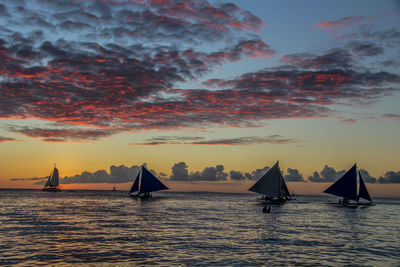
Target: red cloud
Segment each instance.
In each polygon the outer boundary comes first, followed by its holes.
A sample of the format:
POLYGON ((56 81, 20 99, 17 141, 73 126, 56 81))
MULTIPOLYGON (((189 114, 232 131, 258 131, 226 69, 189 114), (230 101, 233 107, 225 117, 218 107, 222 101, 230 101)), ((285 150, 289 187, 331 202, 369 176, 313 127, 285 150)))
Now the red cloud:
POLYGON ((357 17, 346 17, 336 21, 322 21, 318 22, 315 26, 318 28, 326 30, 332 29, 336 30, 340 30, 344 27, 348 27, 359 24, 359 23, 364 22, 369 22, 376 19, 376 17, 370 17, 361 16, 357 17))
POLYGON ((11 138, 0 136, 0 143, 11 141, 17 141, 17 139, 13 138, 11 138))

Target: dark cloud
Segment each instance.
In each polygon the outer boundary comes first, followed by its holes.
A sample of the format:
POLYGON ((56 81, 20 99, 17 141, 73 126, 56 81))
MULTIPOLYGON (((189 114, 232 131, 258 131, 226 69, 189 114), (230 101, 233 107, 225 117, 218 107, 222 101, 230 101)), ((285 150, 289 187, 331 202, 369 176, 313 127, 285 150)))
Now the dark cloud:
POLYGON ((285 181, 288 182, 304 182, 304 179, 301 173, 296 169, 287 168, 287 174, 285 175, 284 176, 285 181))
POLYGON ((6 16, 10 16, 9 15, 7 11, 7 9, 5 5, 0 3, 0 15, 4 17, 6 16))
POLYGON ((224 172, 224 165, 217 165, 214 167, 207 167, 202 171, 193 172, 189 174, 188 170, 188 166, 183 162, 174 164, 172 168, 172 175, 170 176, 170 180, 175 181, 223 181, 227 180, 228 174, 224 172))
MULTIPOLYGON (((260 106, 264 100, 278 114, 269 113, 269 118, 284 116, 290 117, 290 110, 293 117, 310 116, 317 114, 321 116, 332 112, 329 107, 336 104, 370 103, 399 91, 400 75, 382 71, 378 72, 372 72, 356 66, 353 56, 344 50, 332 50, 322 55, 300 54, 288 55, 281 59, 287 65, 245 74, 235 79, 228 80, 218 79, 207 80, 204 85, 219 87, 228 87, 236 90, 233 94, 240 99, 248 99, 260 106), (284 102, 286 107, 291 107, 286 112, 278 105, 284 102)), ((252 114, 256 116, 256 111, 252 114)))
POLYGON ((357 56, 363 57, 364 56, 376 56, 380 55, 384 53, 384 49, 376 44, 371 42, 367 42, 356 41, 348 43, 348 48, 357 56))
POLYGON ((2 136, 0 136, 0 143, 11 141, 17 141, 17 139, 13 138, 6 137, 2 136))
MULTIPOLYGON (((254 170, 250 173, 231 170, 228 175, 223 165, 217 165, 214 167, 205 167, 202 171, 188 172, 188 165, 184 162, 174 163, 171 169, 172 173, 168 179, 168 175, 164 173, 158 173, 152 169, 150 172, 160 179, 174 181, 227 181, 228 177, 232 181, 238 181, 251 180, 255 181, 261 178, 270 168, 269 166, 254 170)), ((123 165, 109 167, 109 171, 103 170, 97 170, 93 172, 87 171, 71 176, 66 176, 60 179, 60 184, 83 183, 120 183, 133 182, 140 168, 139 164, 130 167, 123 165)), ((337 171, 333 168, 327 165, 319 172, 315 172, 307 179, 312 182, 334 182, 342 176, 346 171, 337 171)), ((364 169, 359 170, 365 183, 400 183, 400 171, 388 171, 383 176, 378 179, 371 176, 368 171, 364 169)), ((287 168, 287 173, 281 172, 286 182, 306 182, 298 169, 287 168)), ((9 180, 14 181, 36 181, 36 184, 44 184, 48 177, 35 177, 33 178, 14 178, 9 180)), ((142 165, 148 168, 146 164, 142 165)))
POLYGON ((362 178, 365 183, 377 183, 377 179, 371 176, 368 171, 364 169, 360 169, 359 171, 361 174, 362 178))
POLYGON ((57 26, 60 28, 60 29, 70 31, 80 31, 84 29, 85 30, 91 30, 92 28, 89 24, 85 23, 78 22, 67 20, 57 26))
POLYGON ((195 172, 190 174, 189 177, 194 181, 223 181, 227 180, 228 174, 224 172, 224 166, 222 165, 217 165, 214 167, 207 167, 201 172, 195 172))
MULTIPOLYGON (((265 166, 265 167, 261 169, 257 169, 254 171, 250 173, 245 173, 238 171, 231 171, 230 174, 230 179, 234 181, 249 180, 257 180, 261 178, 270 168, 269 166, 265 166)), ((285 174, 282 170, 282 175, 284 178, 286 182, 303 182, 305 181, 301 173, 296 169, 288 168, 287 170, 287 174, 285 174)))
POLYGON ((387 114, 382 115, 383 118, 390 119, 394 119, 399 120, 400 118, 400 114, 387 113, 387 114))
POLYGON ((93 129, 93 128, 88 129, 76 128, 71 127, 67 128, 60 127, 54 128, 43 128, 24 126, 9 126, 8 129, 11 133, 12 132, 35 138, 42 138, 43 141, 48 142, 57 142, 80 141, 92 141, 111 136, 111 135, 116 134, 114 130, 93 129))
MULTIPOLYGON (((346 170, 337 171, 332 167, 327 166, 329 165, 325 165, 323 169, 318 173, 319 172, 314 172, 313 175, 308 177, 308 180, 312 182, 334 182, 344 175, 346 172, 346 170)), ((359 169, 359 171, 365 183, 376 183, 377 179, 371 176, 367 170, 363 169, 359 169)))
POLYGON ((252 180, 257 180, 261 178, 270 168, 269 166, 265 166, 264 168, 258 169, 255 170, 250 173, 246 172, 234 171, 235 170, 230 171, 230 179, 233 181, 252 180))
MULTIPOLYGON (((281 66, 250 72, 231 79, 215 79, 204 82, 205 89, 178 89, 181 82, 197 81, 223 64, 251 57, 267 58, 275 55, 276 51, 263 41, 258 33, 265 24, 256 16, 232 3, 216 4, 204 0, 194 1, 66 1, 36 0, 38 1, 8 1, 0 6, 0 12, 10 14, 2 18, 10 27, 0 27, 0 117, 18 119, 34 118, 63 124, 65 129, 16 128, 9 130, 47 141, 62 141, 95 140, 125 131, 223 126, 228 127, 260 126, 266 120, 276 119, 325 117, 335 114, 332 106, 374 102, 399 90, 400 75, 387 72, 377 72, 358 65, 357 54, 365 56, 381 55, 382 49, 372 41, 364 44, 354 42, 348 47, 333 49, 321 54, 307 53, 292 54, 283 57, 281 66), (69 125, 87 127, 80 130, 70 130, 69 125)), ((280 137, 246 137, 237 139, 205 140, 193 140, 192 144, 237 144, 286 143, 296 141, 280 137)), ((396 29, 383 32, 373 31, 359 33, 365 38, 394 39, 399 35, 396 29)), ((320 27, 340 26, 367 22, 373 18, 357 17, 324 24, 320 27)))
POLYGON ((172 173, 170 177, 170 180, 181 181, 187 181, 188 179, 189 174, 188 171, 188 167, 185 162, 178 162, 180 163, 175 163, 172 167, 172 173))
POLYGON ((400 171, 388 171, 385 175, 379 178, 378 182, 383 184, 392 183, 400 183, 400 171))
POLYGON ((392 67, 396 68, 400 67, 400 60, 396 59, 390 59, 388 60, 382 61, 380 64, 386 67, 392 67))
POLYGON ((390 28, 392 29, 382 30, 365 30, 360 33, 361 36, 365 38, 369 38, 382 41, 386 43, 387 45, 392 46, 398 47, 398 42, 400 39, 400 32, 399 30, 395 28, 390 28))
MULTIPOLYGON (((106 170, 98 170, 93 172, 85 171, 79 174, 72 176, 66 176, 60 179, 60 184, 85 183, 120 183, 133 182, 138 172, 139 172, 140 166, 135 165, 128 167, 124 165, 116 166, 112 165, 110 168, 108 173, 106 170)), ((35 184, 42 184, 45 182, 41 181, 35 184)), ((153 170, 150 171, 154 174, 156 173, 153 170)))
POLYGON ((144 142, 140 143, 134 143, 134 145, 169 145, 173 144, 196 145, 247 145, 268 143, 271 144, 284 144, 296 142, 297 140, 284 137, 280 135, 272 135, 265 137, 242 137, 236 138, 214 139, 206 139, 205 137, 195 136, 162 136, 150 138, 144 142))
POLYGON ((242 181, 247 179, 243 173, 238 171, 232 171, 234 170, 230 171, 229 176, 232 181, 242 181))
POLYGON ((38 0, 33 4, 29 2, 25 3, 7 2, 0 6, 2 14, 9 9, 13 10, 10 18, 5 18, 10 26, 22 19, 21 25, 29 25, 30 32, 20 32, 15 26, 0 32, 0 74, 1 80, 0 115, 4 117, 23 118, 27 117, 55 121, 59 123, 92 126, 116 126, 120 129, 179 127, 192 126, 188 121, 182 121, 184 112, 190 109, 190 102, 171 88, 177 83, 198 78, 222 64, 239 60, 245 57, 268 57, 274 55, 275 51, 249 31, 258 32, 263 24, 259 18, 233 4, 213 5, 204 0, 187 2, 165 1, 161 5, 153 1, 134 2, 128 1, 111 1, 99 2, 38 0), (194 44, 216 42, 215 49, 207 52, 191 48, 194 44), (181 120, 184 125, 175 125, 181 120))
POLYGON ((327 165, 325 165, 323 169, 318 173, 319 172, 314 172, 313 175, 308 177, 308 179, 312 182, 333 182, 335 181, 343 175, 346 171, 344 170, 342 170, 338 172, 332 167, 330 167, 327 165))
POLYGON ((282 62, 287 64, 305 69, 329 70, 340 69, 349 69, 354 63, 354 56, 345 49, 331 49, 326 53, 321 55, 307 54, 294 54, 283 56, 281 59, 282 62))
POLYGON ((44 184, 45 182, 48 178, 49 177, 43 177, 37 178, 39 177, 35 177, 33 178, 13 178, 9 180, 12 181, 40 181, 35 183, 37 184, 44 184))

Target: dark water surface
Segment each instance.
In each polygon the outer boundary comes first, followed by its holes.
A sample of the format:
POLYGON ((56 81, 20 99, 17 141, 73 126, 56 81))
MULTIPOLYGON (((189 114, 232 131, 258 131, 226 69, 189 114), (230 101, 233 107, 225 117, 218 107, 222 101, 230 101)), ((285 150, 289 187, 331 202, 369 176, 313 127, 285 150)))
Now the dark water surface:
POLYGON ((340 208, 325 203, 335 198, 315 196, 298 196, 296 202, 287 203, 279 207, 273 207, 270 214, 262 213, 262 205, 256 203, 256 194, 186 193, 159 192, 152 199, 140 201, 128 197, 125 191, 81 191, 52 193, 35 190, 0 190, 0 265, 73 265, 90 264, 94 266, 103 265, 121 265, 207 266, 224 265, 249 266, 255 265, 350 266, 400 266, 400 199, 376 199, 377 205, 363 209, 340 208))

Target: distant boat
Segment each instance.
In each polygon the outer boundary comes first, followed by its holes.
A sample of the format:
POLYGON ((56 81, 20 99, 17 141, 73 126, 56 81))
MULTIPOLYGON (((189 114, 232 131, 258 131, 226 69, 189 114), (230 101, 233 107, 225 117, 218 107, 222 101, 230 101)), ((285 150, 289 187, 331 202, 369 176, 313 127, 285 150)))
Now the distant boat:
POLYGON ((354 166, 345 173, 344 175, 328 188, 323 192, 326 193, 341 197, 343 198, 338 203, 343 206, 350 207, 367 206, 372 204, 372 200, 370 196, 363 180, 360 172, 358 172, 359 180, 359 189, 357 195, 357 167, 355 163, 354 166), (360 198, 367 200, 369 202, 363 202, 365 203, 360 202, 360 198), (351 202, 351 200, 355 202, 351 202))
POLYGON ((132 197, 148 198, 151 197, 151 192, 162 190, 167 190, 168 188, 143 166, 142 166, 135 180, 129 193, 132 197))
POLYGON ((277 161, 275 165, 270 169, 250 188, 247 190, 263 195, 262 200, 266 200, 274 204, 279 204, 284 202, 290 199, 290 194, 279 167, 279 161, 277 161))
POLYGON ((45 185, 42 190, 45 191, 57 192, 61 190, 59 186, 59 174, 58 170, 55 165, 54 168, 50 175, 49 174, 48 180, 47 180, 45 185))

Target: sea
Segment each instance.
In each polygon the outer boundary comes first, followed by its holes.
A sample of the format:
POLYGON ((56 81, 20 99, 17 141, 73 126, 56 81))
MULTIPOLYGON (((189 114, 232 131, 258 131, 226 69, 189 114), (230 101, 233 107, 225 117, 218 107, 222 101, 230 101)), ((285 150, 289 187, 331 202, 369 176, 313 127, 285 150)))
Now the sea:
POLYGON ((38 266, 42 265, 75 266, 87 265, 94 266, 400 266, 400 199, 380 198, 374 199, 376 205, 360 209, 338 207, 329 203, 338 199, 328 196, 295 196, 296 199, 279 206, 271 206, 271 213, 262 213, 263 205, 257 199, 257 194, 238 194, 195 192, 155 192, 152 199, 139 200, 129 197, 126 191, 79 191, 45 192, 38 190, 0 190, 0 265, 15 266, 38 266))

